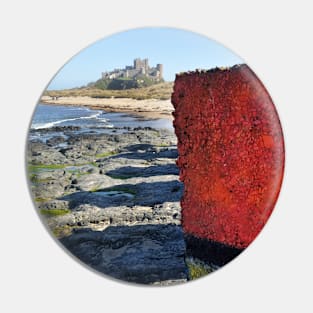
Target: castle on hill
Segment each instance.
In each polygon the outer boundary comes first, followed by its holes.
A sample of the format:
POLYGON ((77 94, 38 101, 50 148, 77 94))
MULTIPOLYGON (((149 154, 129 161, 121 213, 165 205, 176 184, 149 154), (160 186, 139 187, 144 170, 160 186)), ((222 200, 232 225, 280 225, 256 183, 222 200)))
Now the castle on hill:
POLYGON ((144 59, 136 58, 133 62, 133 66, 127 66, 126 65, 124 69, 115 69, 111 71, 102 72, 102 79, 106 79, 127 78, 135 78, 138 76, 145 76, 156 81, 159 81, 163 79, 163 64, 157 64, 156 67, 149 67, 148 58, 144 59))

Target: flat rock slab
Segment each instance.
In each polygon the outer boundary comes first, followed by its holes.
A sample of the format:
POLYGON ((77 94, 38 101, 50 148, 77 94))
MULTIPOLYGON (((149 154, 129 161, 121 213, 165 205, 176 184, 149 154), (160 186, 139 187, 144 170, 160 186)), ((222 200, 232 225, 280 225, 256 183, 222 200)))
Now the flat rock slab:
MULTIPOLYGON (((67 214, 60 216, 54 216, 47 218, 47 223, 51 229, 56 229, 66 227, 73 227, 73 229, 79 227, 87 227, 96 230, 102 230, 109 226, 122 226, 138 224, 171 224, 179 225, 181 217, 180 206, 179 202, 165 202, 154 207, 144 206, 132 206, 134 207, 122 206, 101 208, 88 204, 82 204, 75 208, 75 210, 67 214)), ((44 210, 69 209, 69 205, 67 201, 55 200, 40 205, 39 208, 44 210)))
POLYGON ((120 167, 120 168, 113 170, 107 172, 106 175, 123 178, 138 177, 147 177, 165 175, 179 175, 179 171, 176 165, 177 164, 165 164, 163 165, 157 165, 145 167, 141 166, 142 167, 135 167, 131 165, 129 166, 120 167))
POLYGON ((156 181, 150 178, 150 182, 142 182, 141 180, 133 179, 132 184, 127 184, 115 185, 111 188, 115 188, 118 190, 125 191, 114 195, 114 196, 108 193, 109 188, 99 189, 98 192, 89 192, 83 191, 75 192, 58 199, 60 200, 64 200, 69 202, 70 209, 75 209, 82 204, 87 204, 97 206, 101 208, 105 208, 111 206, 120 206, 124 205, 133 206, 137 205, 144 206, 152 206, 166 202, 179 202, 183 191, 183 184, 178 181, 175 176, 168 175, 160 177, 155 176, 156 181), (136 195, 132 195, 126 192, 128 189, 136 195), (161 178, 166 179, 161 182, 161 178))
POLYGON ((87 191, 94 189, 101 188, 105 188, 110 186, 114 184, 114 180, 107 176, 98 174, 99 173, 93 173, 88 175, 84 175, 78 178, 75 182, 75 184, 80 190, 87 191))
POLYGON ((102 231, 93 231, 90 229, 81 229, 75 232, 71 235, 60 240, 65 247, 74 255, 91 267, 100 272, 115 278, 134 283, 153 284, 161 281, 180 282, 187 280, 187 269, 184 261, 185 247, 181 226, 175 225, 148 225, 122 226, 111 226, 102 231))

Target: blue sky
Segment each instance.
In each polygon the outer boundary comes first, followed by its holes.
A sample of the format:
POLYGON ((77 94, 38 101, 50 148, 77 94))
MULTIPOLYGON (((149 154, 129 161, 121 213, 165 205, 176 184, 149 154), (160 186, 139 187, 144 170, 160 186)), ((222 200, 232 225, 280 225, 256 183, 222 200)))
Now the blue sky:
POLYGON ((127 65, 132 65, 135 58, 148 58, 151 67, 159 63, 164 64, 164 79, 167 81, 173 81, 176 73, 192 70, 199 68, 204 69, 209 69, 218 66, 229 66, 243 62, 243 60, 231 51, 220 44, 201 35, 192 32, 171 28, 140 28, 116 34, 98 41, 84 49, 63 66, 50 83, 47 89, 61 89, 79 87, 96 80, 100 78, 103 71, 109 71, 115 68, 123 68, 127 65))

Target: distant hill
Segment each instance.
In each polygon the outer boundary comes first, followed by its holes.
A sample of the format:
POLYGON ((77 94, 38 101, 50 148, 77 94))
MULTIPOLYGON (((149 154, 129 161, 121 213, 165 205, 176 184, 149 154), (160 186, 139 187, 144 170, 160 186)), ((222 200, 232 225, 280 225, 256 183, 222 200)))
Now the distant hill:
POLYGON ((160 82, 164 82, 163 80, 159 81, 156 81, 155 79, 142 75, 137 75, 137 76, 133 78, 129 78, 123 77, 112 79, 108 79, 102 78, 95 82, 90 83, 89 82, 88 87, 93 87, 98 89, 107 90, 124 90, 128 89, 137 88, 148 87, 153 85, 160 84, 160 82))
MULTIPOLYGON (((170 99, 171 95, 173 91, 173 82, 164 82, 153 84, 149 86, 145 86, 129 88, 114 89, 110 89, 100 84, 106 84, 99 81, 96 82, 88 84, 88 86, 79 88, 60 90, 46 90, 43 95, 54 97, 84 96, 87 96, 95 98, 129 98, 141 100, 148 99, 158 99, 163 100, 170 99)), ((119 83, 115 82, 114 84, 122 84, 123 82, 127 84, 131 84, 128 79, 121 79, 124 81, 119 83)))

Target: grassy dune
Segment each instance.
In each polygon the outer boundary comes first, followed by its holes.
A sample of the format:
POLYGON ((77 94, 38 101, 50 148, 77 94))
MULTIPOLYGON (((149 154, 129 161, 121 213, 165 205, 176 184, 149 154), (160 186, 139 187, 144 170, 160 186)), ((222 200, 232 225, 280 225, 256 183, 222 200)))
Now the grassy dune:
POLYGON ((112 98, 110 97, 119 98, 130 98, 139 100, 150 99, 154 99, 165 100, 170 99, 173 89, 173 82, 164 82, 162 83, 153 85, 148 87, 138 88, 123 90, 105 90, 99 89, 92 87, 87 87, 71 89, 59 90, 48 90, 44 92, 43 96, 60 97, 84 96, 88 96, 94 98, 112 98))

